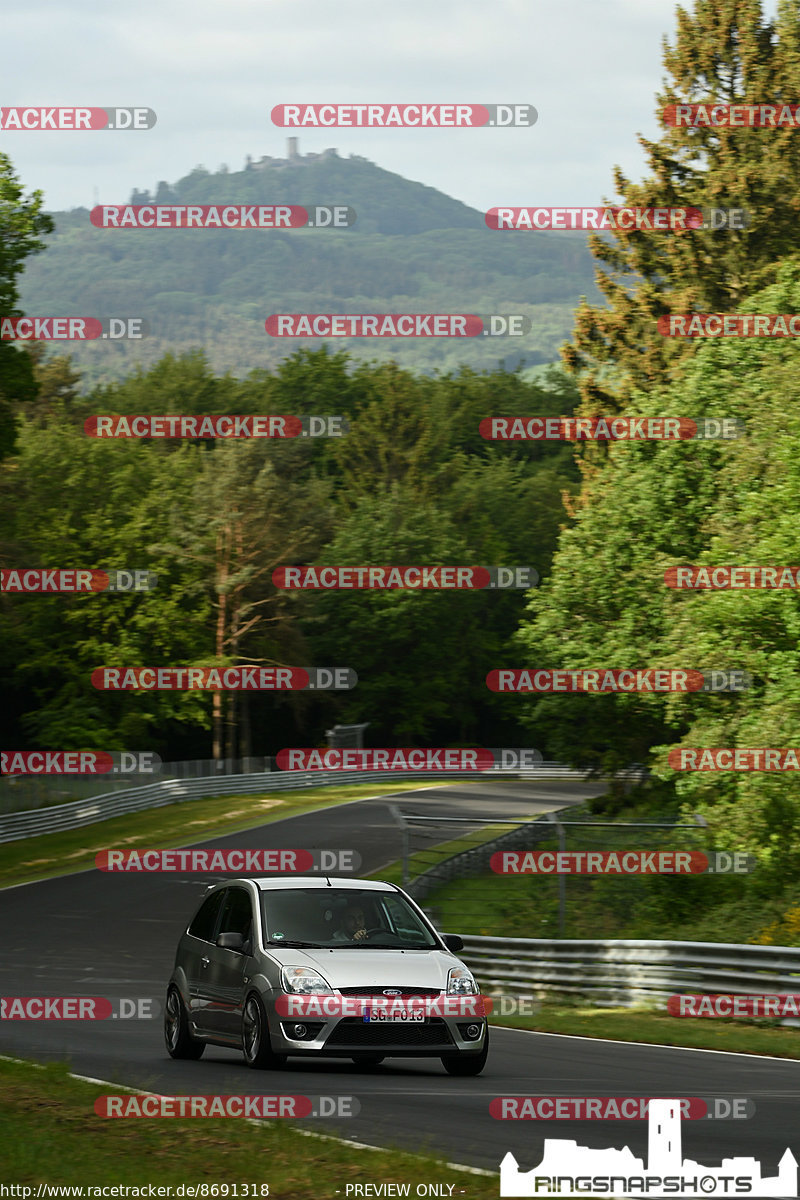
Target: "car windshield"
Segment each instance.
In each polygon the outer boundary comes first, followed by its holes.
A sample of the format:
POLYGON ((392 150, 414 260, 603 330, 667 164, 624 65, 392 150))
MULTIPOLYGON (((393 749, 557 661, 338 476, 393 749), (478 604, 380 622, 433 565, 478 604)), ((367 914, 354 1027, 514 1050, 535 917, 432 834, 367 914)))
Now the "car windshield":
POLYGON ((404 897, 396 893, 351 889, 267 889, 260 895, 267 945, 310 948, 408 949, 430 949, 438 946, 436 939, 404 897))

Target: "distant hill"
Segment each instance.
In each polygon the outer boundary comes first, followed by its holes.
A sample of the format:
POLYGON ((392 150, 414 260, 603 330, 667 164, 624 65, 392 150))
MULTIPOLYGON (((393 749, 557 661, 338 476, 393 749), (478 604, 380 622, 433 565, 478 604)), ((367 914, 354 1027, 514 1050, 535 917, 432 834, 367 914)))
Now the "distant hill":
MULTIPOLYGON (((89 383, 126 374, 135 363, 150 364, 167 352, 203 346, 214 369, 243 374, 254 367, 271 367, 300 345, 317 346, 317 339, 275 339, 265 334, 264 319, 273 312, 426 312, 521 313, 531 318, 532 332, 522 338, 438 339, 328 339, 361 358, 393 358, 408 368, 427 372, 467 364, 477 368, 551 362, 572 328, 573 312, 581 295, 599 300, 584 233, 500 233, 486 229, 483 214, 431 188, 386 171, 360 156, 339 157, 335 150, 301 157, 292 138, 286 159, 249 160, 242 172, 195 170, 172 185, 161 181, 153 193, 134 189, 129 203, 274 203, 350 205, 358 218, 349 230, 109 230, 92 227, 86 208, 52 214, 57 225, 45 252, 31 259, 21 282, 22 307, 29 315, 144 316, 152 332, 143 342, 70 344, 68 348, 89 383)), ((122 203, 124 197, 103 197, 105 203, 122 203)))

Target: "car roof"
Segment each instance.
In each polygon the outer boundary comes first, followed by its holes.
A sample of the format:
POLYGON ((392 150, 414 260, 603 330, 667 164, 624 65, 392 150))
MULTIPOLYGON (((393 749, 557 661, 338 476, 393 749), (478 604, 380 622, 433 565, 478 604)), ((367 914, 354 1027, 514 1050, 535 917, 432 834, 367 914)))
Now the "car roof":
MULTIPOLYGON (((248 881, 256 885, 260 891, 292 889, 325 889, 329 887, 339 889, 350 889, 359 891, 368 890, 382 892, 393 892, 397 890, 395 885, 382 881, 355 879, 348 877, 294 875, 290 878, 282 877, 267 877, 249 878, 248 881)), ((244 882, 244 879, 226 881, 229 883, 244 882)))

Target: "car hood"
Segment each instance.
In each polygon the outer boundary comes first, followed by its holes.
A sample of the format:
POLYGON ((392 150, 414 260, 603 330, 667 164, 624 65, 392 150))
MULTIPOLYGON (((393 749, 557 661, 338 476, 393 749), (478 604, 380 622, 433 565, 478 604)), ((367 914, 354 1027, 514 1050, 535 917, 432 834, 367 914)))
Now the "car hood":
POLYGON ((446 990, 448 974, 451 968, 465 965, 452 954, 437 949, 420 951, 378 950, 344 948, 309 950, 270 947, 269 954, 282 965, 314 967, 333 988, 366 987, 394 987, 401 986, 428 987, 446 990))

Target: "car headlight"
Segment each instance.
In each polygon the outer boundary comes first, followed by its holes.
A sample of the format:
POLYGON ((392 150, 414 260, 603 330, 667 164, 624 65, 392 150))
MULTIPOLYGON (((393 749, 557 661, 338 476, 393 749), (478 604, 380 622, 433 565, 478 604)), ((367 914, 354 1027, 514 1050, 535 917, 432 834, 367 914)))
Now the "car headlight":
POLYGON ((308 995, 323 993, 331 993, 332 989, 325 979, 314 969, 303 966, 285 967, 281 969, 281 980, 283 991, 308 995))
POLYGON ((474 994, 479 994, 479 989, 473 976, 465 967, 455 967, 450 969, 448 976, 447 990, 447 994, 463 995, 474 994))

